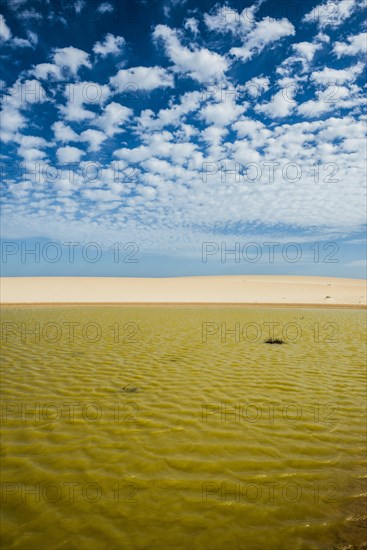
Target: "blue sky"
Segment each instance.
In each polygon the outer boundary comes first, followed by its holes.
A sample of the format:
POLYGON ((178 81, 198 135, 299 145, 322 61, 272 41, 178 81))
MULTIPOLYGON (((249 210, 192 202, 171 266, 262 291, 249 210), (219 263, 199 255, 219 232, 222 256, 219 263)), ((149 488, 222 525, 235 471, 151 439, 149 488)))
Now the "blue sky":
POLYGON ((366 277, 365 214, 365 111, 364 106, 366 35, 363 13, 366 0, 339 0, 335 2, 272 0, 221 2, 184 0, 83 2, 4 0, 0 18, 1 64, 1 95, 2 275, 172 276, 210 274, 266 273, 366 277), (277 243, 272 257, 267 243, 277 243))

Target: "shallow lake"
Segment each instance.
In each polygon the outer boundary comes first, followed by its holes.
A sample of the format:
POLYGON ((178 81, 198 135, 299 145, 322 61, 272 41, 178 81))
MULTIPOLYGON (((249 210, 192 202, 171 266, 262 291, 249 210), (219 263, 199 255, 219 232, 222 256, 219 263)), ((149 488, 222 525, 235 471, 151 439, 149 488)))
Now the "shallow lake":
POLYGON ((2 472, 2 549, 49 549, 249 550, 362 548, 366 526, 365 413, 366 365, 365 345, 366 311, 342 309, 207 307, 178 307, 60 306, 54 307, 3 307, 2 316, 1 412, 2 472), (264 343, 269 338, 280 338, 284 344, 264 343))

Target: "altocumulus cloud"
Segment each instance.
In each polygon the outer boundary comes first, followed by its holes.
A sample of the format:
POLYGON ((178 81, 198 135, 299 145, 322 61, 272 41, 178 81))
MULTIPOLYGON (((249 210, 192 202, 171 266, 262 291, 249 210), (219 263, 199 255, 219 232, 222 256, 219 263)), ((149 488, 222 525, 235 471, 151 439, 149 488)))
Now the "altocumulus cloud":
POLYGON ((20 238, 40 235, 46 238, 136 240, 149 252, 175 251, 195 254, 200 242, 272 231, 291 236, 317 230, 319 235, 355 235, 365 223, 363 75, 365 68, 366 35, 363 25, 363 0, 341 0, 335 3, 308 2, 297 17, 291 12, 269 10, 266 1, 250 2, 239 12, 235 2, 219 3, 209 10, 206 2, 165 2, 160 8, 144 5, 144 23, 137 17, 125 17, 117 3, 50 2, 41 9, 37 0, 8 1, 0 18, 0 34, 4 80, 2 90, 3 236, 20 238))

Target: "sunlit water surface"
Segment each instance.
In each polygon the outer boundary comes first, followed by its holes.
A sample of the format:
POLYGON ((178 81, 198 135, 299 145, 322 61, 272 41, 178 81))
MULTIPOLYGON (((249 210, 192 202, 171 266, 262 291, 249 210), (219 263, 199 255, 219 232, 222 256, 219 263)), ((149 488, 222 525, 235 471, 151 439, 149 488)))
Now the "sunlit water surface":
POLYGON ((36 307, 3 309, 2 395, 2 549, 60 549, 239 550, 364 548, 366 518, 365 459, 365 311, 300 309, 253 309, 222 307, 36 307), (285 345, 264 344, 271 328, 270 323, 276 323, 273 336, 285 339, 285 345))

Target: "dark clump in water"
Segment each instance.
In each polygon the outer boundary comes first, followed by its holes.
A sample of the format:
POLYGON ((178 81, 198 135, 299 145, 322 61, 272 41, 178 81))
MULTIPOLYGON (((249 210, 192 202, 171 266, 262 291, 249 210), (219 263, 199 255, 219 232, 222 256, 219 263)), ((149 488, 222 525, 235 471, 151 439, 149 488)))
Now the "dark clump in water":
POLYGON ((128 393, 134 393, 140 390, 138 389, 140 388, 130 386, 126 386, 122 388, 122 391, 128 393))
POLYGON ((285 341, 281 339, 277 338, 273 339, 274 338, 270 338, 264 341, 266 342, 263 343, 272 344, 276 344, 280 345, 285 344, 285 341))

